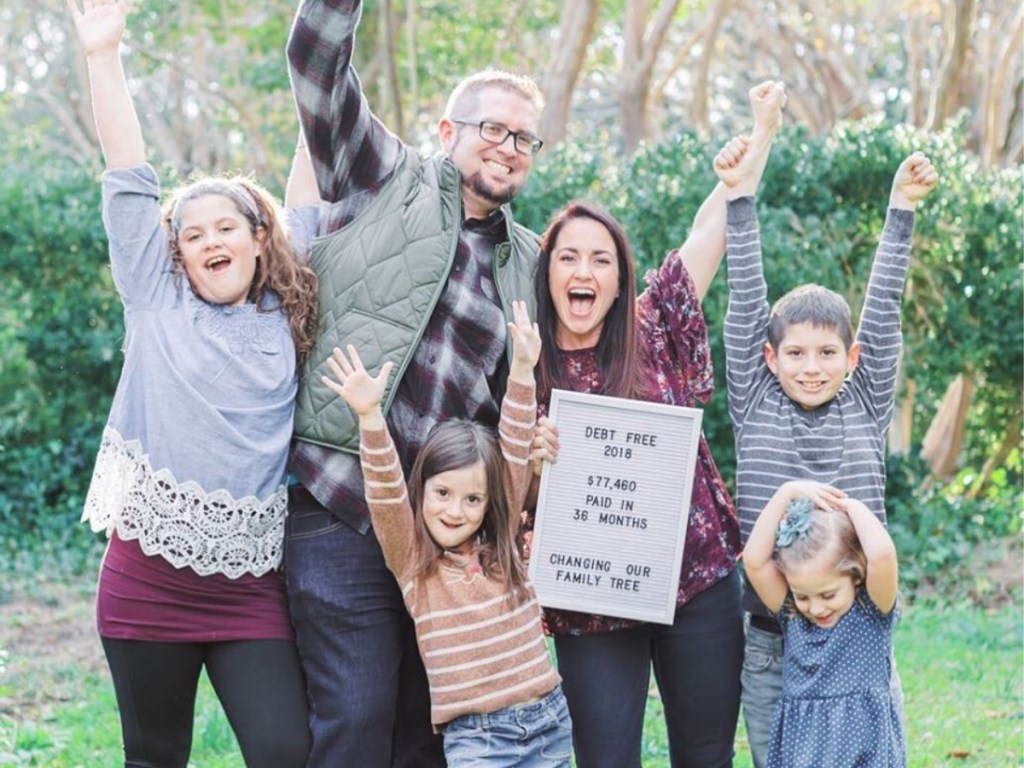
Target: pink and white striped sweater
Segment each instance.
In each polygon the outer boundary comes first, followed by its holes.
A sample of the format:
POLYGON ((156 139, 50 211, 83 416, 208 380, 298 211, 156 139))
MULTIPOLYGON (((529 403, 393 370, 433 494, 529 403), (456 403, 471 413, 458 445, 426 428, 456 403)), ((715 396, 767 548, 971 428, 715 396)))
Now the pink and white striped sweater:
MULTIPOLYGON (((428 676, 434 729, 462 715, 487 713, 540 698, 550 692, 562 680, 553 667, 541 627, 541 613, 532 585, 528 585, 528 599, 516 604, 503 583, 484 576, 476 553, 466 555, 447 553, 432 576, 417 580, 410 579, 414 520, 401 467, 390 434, 387 430, 360 430, 360 451, 367 499, 374 529, 389 567, 400 584, 407 609, 414 620, 418 645, 428 676)), ((536 415, 534 387, 509 381, 499 424, 499 440, 505 463, 505 489, 512 513, 512 534, 514 538, 530 477, 529 455, 536 415)))

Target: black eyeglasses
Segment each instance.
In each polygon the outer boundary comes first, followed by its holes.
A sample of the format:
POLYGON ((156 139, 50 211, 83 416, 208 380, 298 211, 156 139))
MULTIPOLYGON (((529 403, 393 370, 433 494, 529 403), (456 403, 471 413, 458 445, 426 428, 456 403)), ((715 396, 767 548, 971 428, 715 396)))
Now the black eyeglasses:
POLYGON ((486 121, 475 122, 453 119, 452 122, 461 125, 478 126, 480 137, 490 143, 497 145, 503 144, 512 135, 515 149, 519 152, 526 155, 537 155, 543 146, 543 141, 537 137, 527 132, 515 132, 498 123, 486 121))

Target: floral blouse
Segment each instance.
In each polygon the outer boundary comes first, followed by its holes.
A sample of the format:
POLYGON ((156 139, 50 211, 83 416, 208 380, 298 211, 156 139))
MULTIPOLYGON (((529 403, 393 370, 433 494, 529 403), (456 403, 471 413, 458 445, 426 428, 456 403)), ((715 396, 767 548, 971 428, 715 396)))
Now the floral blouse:
MULTIPOLYGON (((646 400, 696 408, 709 400, 714 387, 711 355, 704 316, 692 279, 676 251, 671 251, 659 269, 649 271, 645 277, 647 287, 637 302, 637 329, 644 352, 650 363, 646 373, 646 400)), ((728 575, 735 567, 740 548, 738 519, 731 499, 702 433, 700 438, 677 602, 681 606, 728 575)), ((545 630, 552 635, 585 635, 612 631, 641 624, 636 620, 603 616, 558 609, 545 609, 545 630)), ((601 394, 602 385, 594 348, 559 352, 573 391, 601 394)), ((524 535, 528 551, 534 522, 533 513, 527 511, 524 521, 524 535)), ((539 403, 539 415, 547 415, 548 402, 539 403)))

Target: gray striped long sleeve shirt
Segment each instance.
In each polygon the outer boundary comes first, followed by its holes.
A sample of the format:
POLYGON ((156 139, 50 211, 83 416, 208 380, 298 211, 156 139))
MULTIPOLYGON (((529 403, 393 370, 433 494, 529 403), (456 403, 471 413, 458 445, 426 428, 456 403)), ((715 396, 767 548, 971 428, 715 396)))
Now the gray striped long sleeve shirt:
POLYGON ((884 496, 885 474, 885 438, 893 413, 897 365, 901 342, 900 305, 910 255, 914 218, 912 211, 890 209, 875 256, 856 339, 861 345, 860 363, 833 400, 810 412, 789 399, 764 360, 763 348, 767 338, 769 311, 754 198, 747 197, 729 202, 727 218, 727 267, 730 296, 724 329, 729 407, 736 440, 737 464, 737 503, 741 524, 741 540, 745 545, 756 519, 776 490, 788 480, 805 479, 828 483, 866 504, 884 523, 885 519, 884 496))

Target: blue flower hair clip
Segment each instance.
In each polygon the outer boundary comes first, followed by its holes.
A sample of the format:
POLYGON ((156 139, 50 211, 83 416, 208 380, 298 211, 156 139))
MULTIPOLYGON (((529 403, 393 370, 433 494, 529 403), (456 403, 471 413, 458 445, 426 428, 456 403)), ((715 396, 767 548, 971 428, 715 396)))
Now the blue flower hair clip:
POLYGON ((806 534, 811 526, 811 518, 810 514, 814 507, 813 502, 807 498, 799 498, 790 501, 787 505, 785 515, 777 529, 775 542, 777 548, 784 548, 790 546, 800 537, 806 534))

